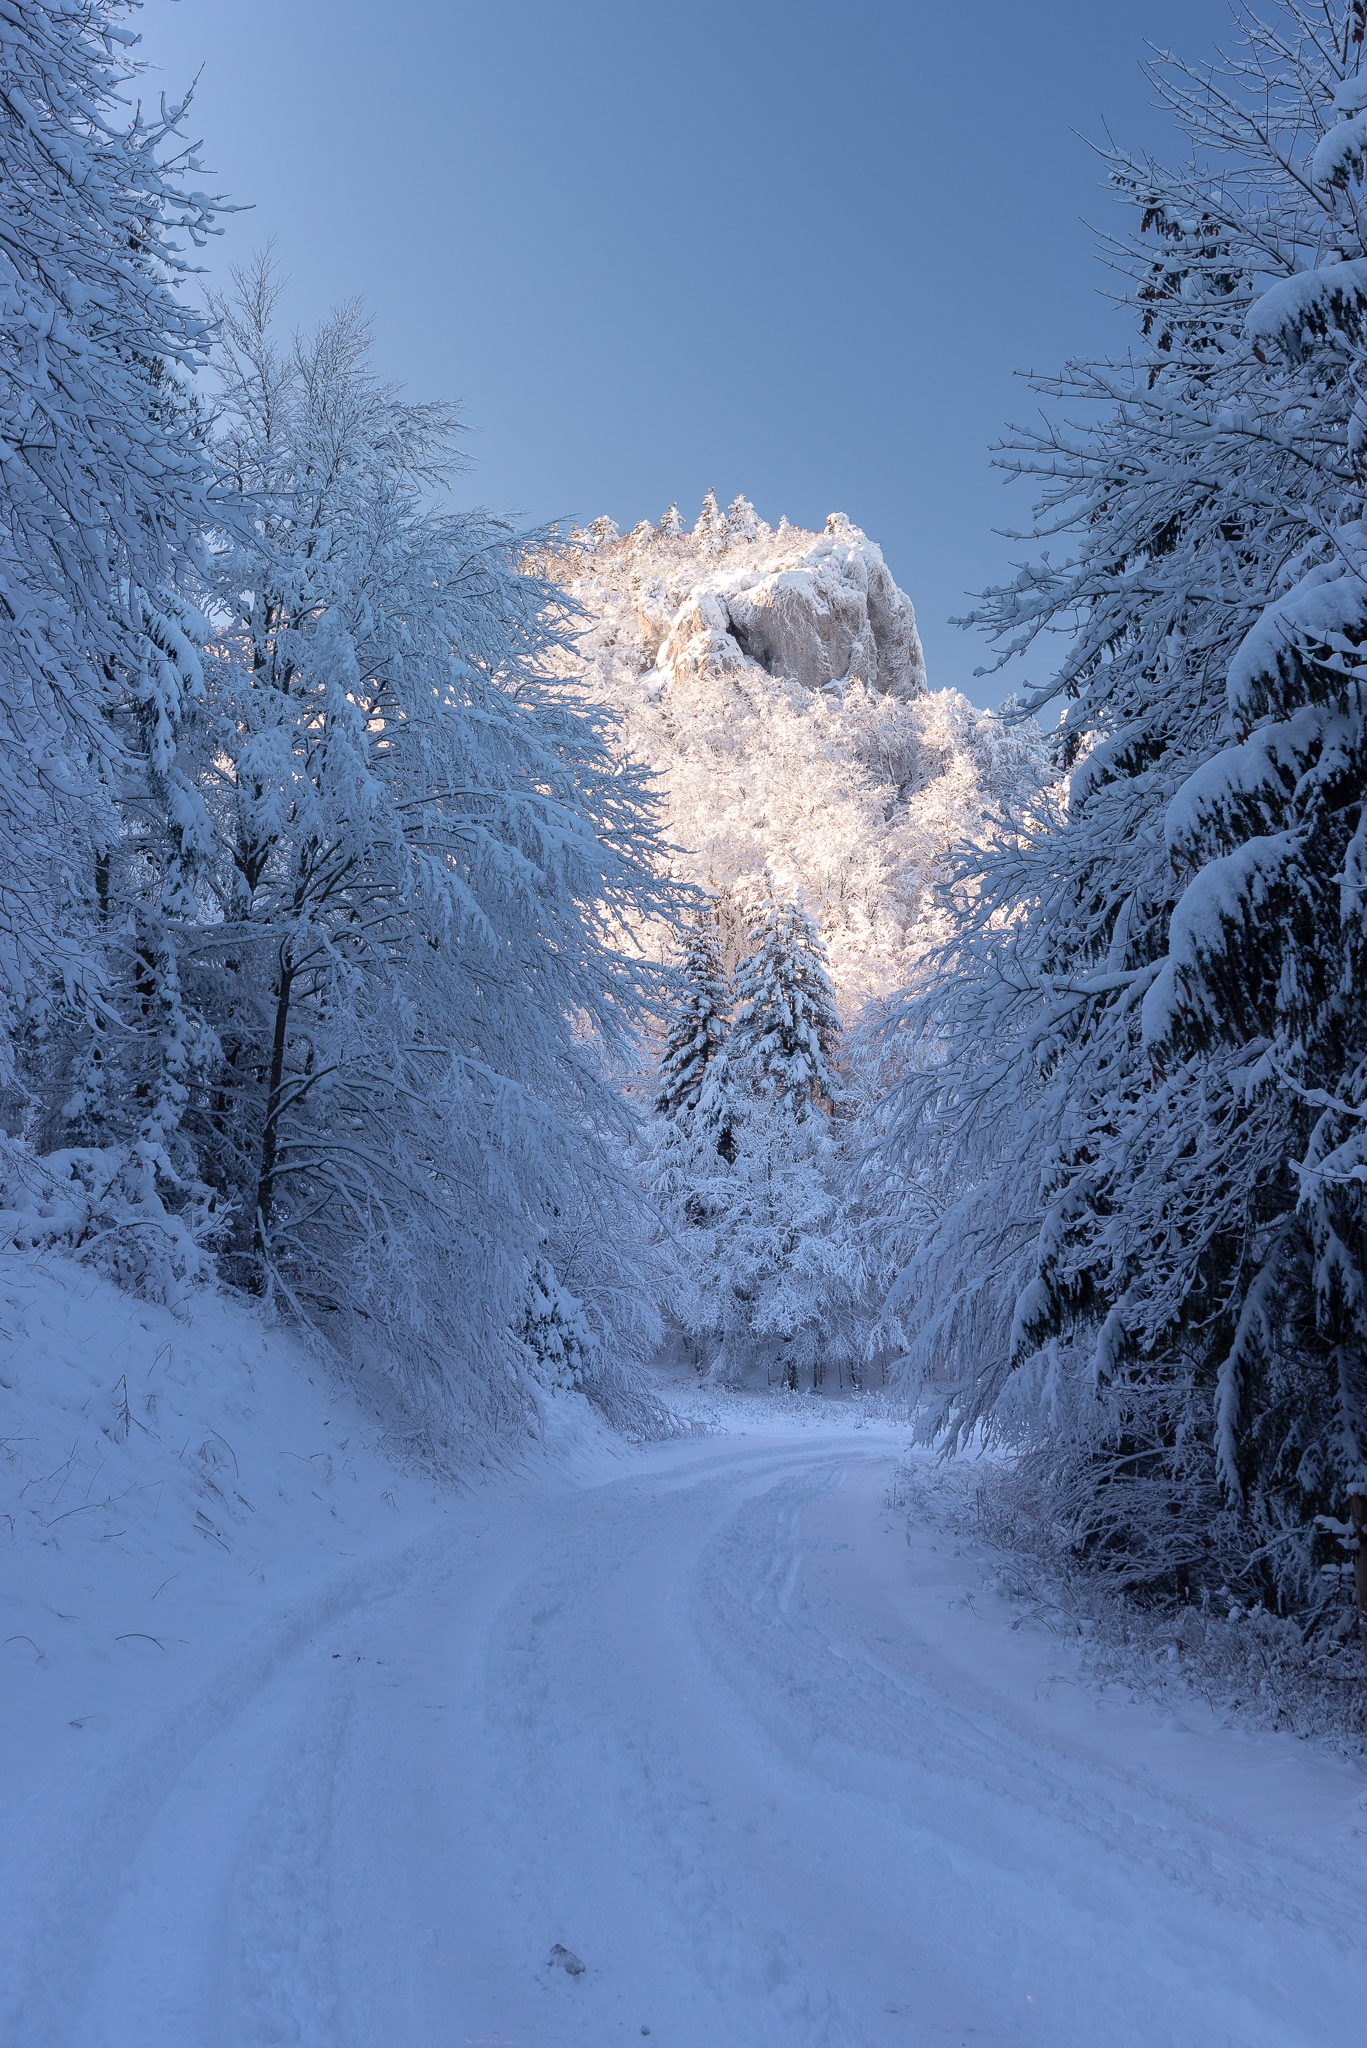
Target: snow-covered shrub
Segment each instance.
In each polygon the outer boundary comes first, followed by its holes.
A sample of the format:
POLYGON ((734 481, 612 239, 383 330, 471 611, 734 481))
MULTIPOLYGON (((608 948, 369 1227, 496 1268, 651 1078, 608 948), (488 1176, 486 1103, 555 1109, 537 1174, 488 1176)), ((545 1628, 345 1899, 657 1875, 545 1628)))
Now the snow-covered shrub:
POLYGON ((553 1267, 545 1257, 537 1257, 528 1279, 522 1317, 518 1332, 534 1377, 547 1391, 565 1391, 581 1388, 590 1369, 592 1341, 581 1303, 557 1280, 553 1267))
POLYGON ((65 1251, 148 1299, 173 1306, 214 1276, 213 1243, 222 1223, 211 1204, 201 1199, 168 1208, 162 1198, 165 1184, 161 1160, 137 1147, 69 1148, 38 1155, 20 1141, 0 1138, 0 1247, 24 1252, 65 1251))

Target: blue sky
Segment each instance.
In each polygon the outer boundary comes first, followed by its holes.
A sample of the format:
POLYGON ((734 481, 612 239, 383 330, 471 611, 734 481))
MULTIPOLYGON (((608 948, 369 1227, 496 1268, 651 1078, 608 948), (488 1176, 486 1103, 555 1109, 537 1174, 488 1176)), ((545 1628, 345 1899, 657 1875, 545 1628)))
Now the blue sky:
POLYGON ((932 679, 990 703, 1010 683, 972 679, 985 650, 946 621, 1011 555, 992 529, 1026 523, 1029 499, 990 470, 987 444, 1036 403, 1014 373, 1127 340, 1123 318, 1107 307, 1087 225, 1111 213, 1095 157, 1072 130, 1171 152, 1170 131, 1138 69, 1146 38, 1203 57, 1229 21, 1220 0, 1075 0, 814 4, 553 0, 370 0, 147 0, 140 17, 148 90, 178 95, 202 67, 192 124, 218 188, 248 207, 209 254, 216 275, 272 237, 291 284, 286 316, 305 325, 337 300, 360 294, 374 317, 379 363, 415 395, 463 401, 473 465, 463 496, 528 517, 657 517, 672 498, 691 520, 706 488, 747 493, 766 517, 817 525, 839 508, 874 536, 917 606, 932 679))

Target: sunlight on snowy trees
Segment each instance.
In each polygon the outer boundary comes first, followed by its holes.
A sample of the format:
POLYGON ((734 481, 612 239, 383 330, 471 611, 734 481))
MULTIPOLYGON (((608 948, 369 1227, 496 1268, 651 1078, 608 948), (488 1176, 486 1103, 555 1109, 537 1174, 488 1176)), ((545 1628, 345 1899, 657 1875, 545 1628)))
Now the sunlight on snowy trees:
POLYGON ((913 608, 873 542, 841 512, 810 533, 708 492, 697 518, 529 532, 455 506, 459 416, 377 377, 362 309, 344 303, 311 334, 282 334, 268 256, 198 306, 193 267, 217 219, 176 109, 137 113, 121 0, 71 12, 40 0, 6 15, 5 187, 0 680, 0 1216, 11 1247, 69 1250, 164 1303, 216 1283, 242 1288, 402 1394, 435 1432, 516 1430, 582 1392, 624 1428, 669 1428, 647 1369, 672 1353, 722 1383, 812 1392, 893 1381, 928 1441, 1007 1445, 1039 1541, 1148 1601, 1256 1608, 1330 1654, 1356 1627, 1349 1590, 1367 1511, 1367 832, 1363 645, 1367 643, 1367 109, 1361 9, 1237 11, 1233 52, 1212 71, 1157 60, 1152 81, 1184 142, 1178 168, 1102 151, 1121 222, 1102 242, 1132 328, 1128 349, 1036 382, 1054 410, 998 456, 1040 496, 1017 573, 972 612, 1002 663, 1055 649, 1046 672, 997 715, 929 687, 913 608))

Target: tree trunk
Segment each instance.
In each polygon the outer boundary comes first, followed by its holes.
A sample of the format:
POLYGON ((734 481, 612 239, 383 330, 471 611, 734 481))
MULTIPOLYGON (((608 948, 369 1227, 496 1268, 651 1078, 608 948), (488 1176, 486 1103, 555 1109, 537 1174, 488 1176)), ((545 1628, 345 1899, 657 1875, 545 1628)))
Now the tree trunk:
POLYGON ((1364 1649, 1367 1650, 1367 1495, 1350 1494, 1348 1503, 1351 1524, 1358 1541, 1358 1548, 1354 1560, 1356 1607, 1364 1649))
POLYGON ((279 1123, 283 1090, 283 1074, 293 976, 293 968, 282 959, 278 987, 270 1072, 255 1212, 254 1250, 258 1264, 257 1289, 264 1292, 264 1266, 270 1218, 276 1191, 279 1145, 279 1123))

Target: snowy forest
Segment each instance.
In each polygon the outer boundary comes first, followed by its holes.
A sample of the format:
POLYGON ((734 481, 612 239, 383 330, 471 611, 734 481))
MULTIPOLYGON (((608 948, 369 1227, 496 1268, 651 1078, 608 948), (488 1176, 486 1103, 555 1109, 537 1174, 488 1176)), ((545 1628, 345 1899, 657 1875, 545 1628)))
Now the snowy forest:
POLYGON ((1124 350, 1037 381, 1048 424, 1009 432, 996 457, 1037 501, 1013 580, 973 602, 994 665, 1042 663, 997 714, 929 686, 912 608, 872 543, 841 513, 820 533, 767 525, 745 499, 637 526, 531 530, 459 505, 459 416, 378 376, 364 310, 348 301, 312 333, 287 328, 271 254, 204 291, 199 276, 224 203, 202 193, 185 108, 134 112, 120 5, 5 12, 3 428, 3 1232, 11 1247, 62 1248, 154 1303, 238 1289, 395 1390, 435 1440, 497 1438, 576 1387, 619 1429, 668 1427, 651 1362, 668 1354, 726 1386, 889 1389, 930 1444, 1008 1448, 1019 1491, 1086 1568, 1149 1603, 1225 1602, 1293 1620, 1307 1642, 1352 1647, 1367 1480, 1367 814, 1367 514, 1367 101, 1362 6, 1247 15, 1223 69, 1156 64, 1176 168, 1110 148, 1102 166, 1119 211, 1102 249, 1128 322, 1124 350))
POLYGON ((806 525, 724 490, 635 523, 528 520, 478 505, 464 409, 409 393, 347 275, 321 321, 294 321, 287 249, 236 221, 193 106, 153 92, 134 0, 0 0, 0 1814, 0 2039, 29 2048, 657 2039, 692 2048, 896 2048, 914 2038, 1112 2048, 1320 2048, 1361 2009, 1367 1667, 1367 0, 1235 0, 1222 53, 1145 59, 1168 150, 1095 147, 1105 212, 1097 255, 1116 345, 1028 380, 1038 406, 991 451, 1014 514, 1009 571, 968 597, 916 587, 922 622, 957 605, 989 708, 938 682, 912 603, 854 505, 806 525))

